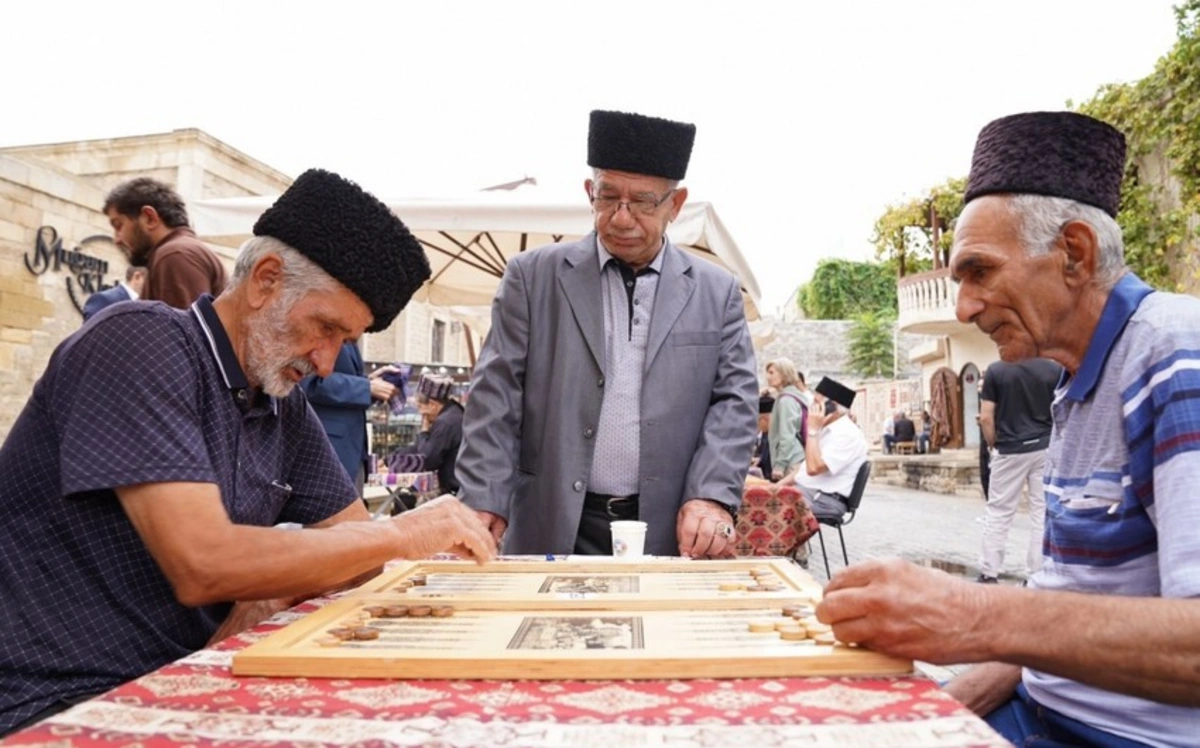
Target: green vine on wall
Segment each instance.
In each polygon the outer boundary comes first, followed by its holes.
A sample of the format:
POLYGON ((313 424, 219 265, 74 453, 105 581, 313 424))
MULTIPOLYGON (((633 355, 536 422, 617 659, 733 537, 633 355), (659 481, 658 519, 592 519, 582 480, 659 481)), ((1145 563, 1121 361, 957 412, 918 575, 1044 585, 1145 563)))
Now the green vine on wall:
POLYGON ((1178 40, 1172 49, 1158 61, 1152 74, 1134 83, 1102 86, 1093 98, 1081 104, 1076 110, 1110 123, 1125 133, 1130 158, 1122 187, 1122 200, 1118 220, 1124 232, 1127 264, 1145 280, 1158 287, 1181 291, 1200 278, 1197 268, 1191 267, 1200 227, 1200 125, 1200 0, 1189 0, 1175 7, 1178 40))

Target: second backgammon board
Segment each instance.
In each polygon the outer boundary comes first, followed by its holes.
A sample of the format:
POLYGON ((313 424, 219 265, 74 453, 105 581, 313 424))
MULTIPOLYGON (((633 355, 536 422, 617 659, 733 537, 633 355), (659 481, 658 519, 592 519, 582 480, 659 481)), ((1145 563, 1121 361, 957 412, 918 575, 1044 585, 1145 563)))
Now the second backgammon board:
POLYGON ((620 563, 604 561, 506 561, 479 567, 469 562, 433 561, 401 564, 349 594, 234 655, 233 670, 236 675, 482 679, 631 679, 901 674, 911 672, 913 663, 836 642, 831 631, 812 615, 821 589, 807 574, 784 559, 745 561, 691 561, 653 559, 620 563))

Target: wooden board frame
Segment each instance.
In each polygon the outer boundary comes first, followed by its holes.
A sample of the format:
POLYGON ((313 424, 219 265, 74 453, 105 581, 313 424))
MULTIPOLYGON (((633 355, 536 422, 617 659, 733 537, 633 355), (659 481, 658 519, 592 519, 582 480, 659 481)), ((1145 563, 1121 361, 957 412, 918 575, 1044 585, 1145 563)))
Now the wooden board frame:
POLYGON ((653 558, 625 561, 580 556, 562 560, 520 560, 482 565, 469 561, 420 561, 399 563, 350 593, 356 595, 391 595, 393 602, 427 601, 434 604, 466 605, 475 610, 530 610, 550 608, 585 610, 602 610, 617 606, 624 610, 683 609, 702 610, 750 608, 789 603, 812 604, 821 598, 821 587, 813 578, 785 557, 699 561, 670 558, 653 558), (752 572, 768 575, 783 588, 777 591, 719 591, 720 582, 756 583, 752 572), (433 577, 432 583, 401 591, 401 583, 418 576, 433 577), (471 589, 468 580, 487 580, 490 576, 496 583, 490 590, 471 589), (622 585, 622 579, 637 578, 636 590, 622 585), (556 588, 551 580, 557 578, 562 584, 556 588))
POLYGON ((750 634, 745 621, 773 615, 784 621, 780 609, 674 610, 621 609, 604 611, 569 609, 529 610, 459 609, 449 618, 372 619, 368 625, 385 631, 380 640, 325 647, 316 643, 329 629, 345 625, 380 600, 365 596, 348 596, 329 604, 233 656, 233 674, 296 677, 544 680, 769 677, 836 675, 894 675, 911 673, 913 662, 841 645, 805 645, 783 641, 778 633, 750 634), (460 634, 438 635, 439 628, 460 634), (555 637, 566 636, 565 645, 555 637))

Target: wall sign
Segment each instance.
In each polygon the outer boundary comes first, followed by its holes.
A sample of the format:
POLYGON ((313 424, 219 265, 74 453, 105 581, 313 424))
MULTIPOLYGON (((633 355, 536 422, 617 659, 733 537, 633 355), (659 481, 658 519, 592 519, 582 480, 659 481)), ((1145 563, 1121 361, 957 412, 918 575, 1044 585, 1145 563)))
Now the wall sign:
POLYGON ((111 288, 114 284, 104 285, 104 277, 108 270, 108 262, 83 251, 87 246, 102 243, 112 245, 112 239, 105 234, 93 235, 83 239, 75 249, 66 249, 56 229, 50 226, 43 226, 38 229, 32 257, 28 251, 24 256, 25 265, 32 274, 39 276, 49 271, 68 273, 65 282, 69 297, 77 310, 82 316, 83 304, 91 293, 111 288))

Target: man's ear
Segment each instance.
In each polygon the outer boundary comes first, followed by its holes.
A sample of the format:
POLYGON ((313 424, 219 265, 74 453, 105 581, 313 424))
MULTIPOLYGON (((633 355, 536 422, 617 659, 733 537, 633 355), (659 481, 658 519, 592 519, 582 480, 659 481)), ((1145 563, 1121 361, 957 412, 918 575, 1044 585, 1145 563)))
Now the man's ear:
POLYGON ((671 196, 672 206, 671 212, 669 220, 673 222, 677 217, 688 197, 688 191, 686 187, 678 187, 671 196))
POLYGON ((1063 269, 1064 278, 1069 286, 1077 287, 1088 284, 1095 276, 1099 252, 1098 237, 1093 227, 1085 221, 1075 220, 1067 223, 1061 230, 1057 249, 1065 253, 1063 269))
POLYGON ((247 303, 253 309, 259 309, 280 290, 283 278, 283 260, 277 253, 271 252, 262 256, 252 267, 247 283, 247 303))
POLYGON ((145 228, 148 230, 153 230, 162 224, 161 218, 154 207, 146 205, 141 207, 138 213, 138 218, 145 221, 145 228))
POLYGON ((590 204, 592 198, 592 194, 593 180, 589 178, 585 180, 584 185, 585 191, 587 195, 590 204))

